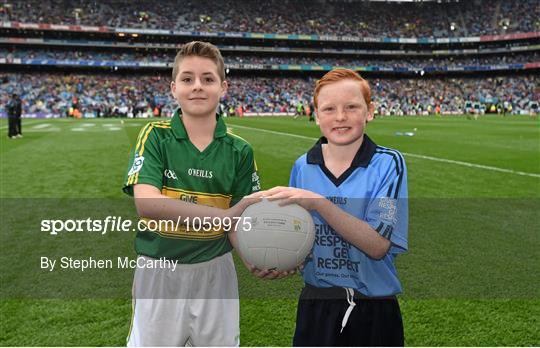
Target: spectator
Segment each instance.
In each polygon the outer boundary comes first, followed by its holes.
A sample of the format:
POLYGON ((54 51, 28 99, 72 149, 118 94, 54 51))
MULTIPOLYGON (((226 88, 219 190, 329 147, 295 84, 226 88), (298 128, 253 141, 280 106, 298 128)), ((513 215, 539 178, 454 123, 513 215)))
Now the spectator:
POLYGON ((12 99, 8 102, 7 106, 8 122, 8 137, 11 139, 22 138, 22 126, 21 122, 22 110, 22 102, 20 98, 17 94, 13 94, 12 99))

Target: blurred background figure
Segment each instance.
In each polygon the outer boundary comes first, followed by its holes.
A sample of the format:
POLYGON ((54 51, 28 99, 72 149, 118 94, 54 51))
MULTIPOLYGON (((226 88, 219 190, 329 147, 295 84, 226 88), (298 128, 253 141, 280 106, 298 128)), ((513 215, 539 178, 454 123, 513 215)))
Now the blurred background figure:
POLYGON ((17 94, 13 94, 11 99, 7 105, 7 112, 9 121, 8 122, 8 137, 12 139, 18 138, 22 138, 22 129, 21 125, 22 125, 21 119, 22 109, 22 102, 20 98, 17 94))

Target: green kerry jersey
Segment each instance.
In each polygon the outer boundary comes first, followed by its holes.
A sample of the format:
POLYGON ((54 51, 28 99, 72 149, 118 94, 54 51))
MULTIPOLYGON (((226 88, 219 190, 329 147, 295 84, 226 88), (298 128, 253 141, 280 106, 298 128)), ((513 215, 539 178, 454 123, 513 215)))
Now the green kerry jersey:
MULTIPOLYGON (((182 121, 182 117, 177 111, 172 119, 167 121, 150 122, 142 128, 132 153, 123 189, 128 194, 133 195, 133 186, 137 184, 150 184, 160 189, 163 195, 188 202, 226 209, 238 202, 242 197, 260 189, 259 179, 251 146, 243 139, 229 132, 222 118, 218 116, 213 141, 201 152, 190 141, 182 121)), ((135 248, 137 253, 155 258, 164 258, 177 260, 181 263, 194 263, 205 262, 230 251, 232 247, 225 232, 221 229, 213 228, 207 231, 175 224, 162 224, 157 231, 139 230, 136 235, 135 248)), ((149 222, 148 218, 140 216, 141 221, 149 222)), ((152 230, 156 229, 155 221, 152 230)))

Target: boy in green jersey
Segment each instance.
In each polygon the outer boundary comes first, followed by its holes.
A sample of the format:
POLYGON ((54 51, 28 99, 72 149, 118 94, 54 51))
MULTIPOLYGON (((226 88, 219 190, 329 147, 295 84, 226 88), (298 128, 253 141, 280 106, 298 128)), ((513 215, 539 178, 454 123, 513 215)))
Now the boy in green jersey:
MULTIPOLYGON (((124 187, 125 192, 134 196, 137 212, 148 228, 137 232, 135 248, 139 257, 133 285, 134 310, 127 346, 183 346, 187 344, 207 346, 239 346, 239 307, 237 278, 231 254, 233 237, 224 231, 234 230, 234 225, 245 222, 237 218, 252 201, 241 198, 261 189, 252 149, 245 140, 228 132, 223 120, 216 112, 220 99, 227 90, 223 59, 218 49, 211 44, 197 41, 185 44, 176 56, 172 73, 171 92, 181 108, 181 114, 177 111, 170 121, 149 122, 140 132, 131 160, 124 187), (157 260, 164 260, 160 269, 145 267, 157 260)), ((278 277, 267 272, 250 269, 257 276, 278 277)))

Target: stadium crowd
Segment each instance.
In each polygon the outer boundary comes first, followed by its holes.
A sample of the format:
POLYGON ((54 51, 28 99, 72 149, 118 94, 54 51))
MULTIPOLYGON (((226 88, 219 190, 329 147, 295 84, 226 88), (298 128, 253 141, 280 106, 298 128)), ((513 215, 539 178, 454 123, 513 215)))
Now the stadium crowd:
MULTIPOLYGON (((72 75, 68 76, 41 73, 23 74, 9 74, 0 75, 0 114, 4 114, 8 96, 18 93, 23 100, 23 114, 48 114, 56 116, 95 117, 123 116, 128 117, 170 116, 176 107, 169 91, 169 78, 160 76, 94 75, 72 75)), ((525 75, 511 77, 411 79, 370 79, 377 113, 381 115, 400 115, 436 113, 460 113, 469 112, 469 107, 476 105, 479 111, 493 104, 508 103, 512 106, 512 113, 528 113, 537 109, 540 101, 539 75, 525 75)), ((287 78, 231 77, 229 81, 229 90, 223 101, 221 112, 231 115, 252 112, 296 113, 299 105, 311 106, 314 79, 287 78)))
MULTIPOLYGON (((353 56, 349 58, 343 58, 296 56, 266 56, 244 55, 225 55, 225 64, 263 64, 267 65, 278 64, 294 64, 344 66, 374 66, 392 68, 454 67, 478 65, 490 65, 523 63, 540 62, 540 51, 529 52, 499 55, 485 55, 472 57, 468 56, 414 57, 405 58, 398 56, 393 58, 389 57, 382 59, 376 56, 360 59, 353 56)), ((119 52, 84 50, 86 51, 72 50, 18 49, 10 49, 0 48, 0 58, 5 57, 10 61, 15 58, 28 59, 83 60, 126 62, 167 63, 174 61, 175 51, 163 51, 159 52, 139 50, 131 52, 119 52)))
POLYGON ((252 32, 385 37, 450 37, 501 34, 517 32, 531 32, 540 30, 540 5, 537 0, 510 0, 438 1, 403 3, 334 0, 324 1, 274 0, 261 1, 249 0, 236 1, 226 0, 173 0, 165 1, 141 0, 137 1, 121 0, 110 1, 58 0, 34 0, 18 1, 6 0, 0 6, 0 20, 34 23, 75 24, 122 27, 214 32, 252 32))
POLYGON ((445 67, 454 66, 487 65, 526 63, 540 61, 540 52, 532 52, 532 53, 496 55, 471 57, 466 56, 436 57, 413 57, 409 56, 405 58, 401 56, 381 58, 381 56, 376 56, 360 59, 353 56, 350 58, 311 57, 301 56, 274 57, 248 56, 226 56, 225 61, 229 64, 296 64, 319 65, 346 66, 375 66, 393 68, 400 67, 412 68, 419 67, 445 67))

